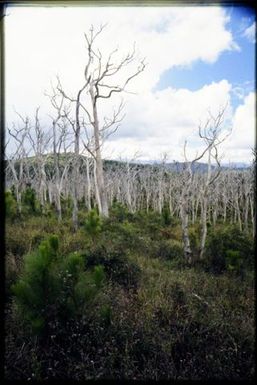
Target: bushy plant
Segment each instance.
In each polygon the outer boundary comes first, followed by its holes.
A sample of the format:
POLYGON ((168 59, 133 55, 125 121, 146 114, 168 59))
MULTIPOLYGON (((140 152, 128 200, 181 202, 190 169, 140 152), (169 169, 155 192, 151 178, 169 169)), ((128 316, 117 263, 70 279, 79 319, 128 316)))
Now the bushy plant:
POLYGON ((172 219, 170 213, 170 212, 167 206, 165 206, 162 211, 162 217, 163 223, 166 227, 167 226, 171 225, 172 221, 172 219))
POLYGON ((19 280, 12 287, 13 293, 14 293, 19 307, 26 321, 30 323, 33 332, 38 333, 42 332, 45 329, 47 321, 51 315, 56 298, 58 298, 58 292, 60 281, 54 265, 57 257, 57 251, 56 247, 57 243, 56 236, 52 235, 49 239, 42 242, 41 243, 36 253, 26 255, 24 261, 24 270, 19 280))
POLYGON ((181 244, 181 242, 174 240, 163 240, 158 243, 158 248, 156 252, 156 257, 166 260, 178 259, 182 259, 183 257, 183 248, 181 244))
POLYGON ((141 249, 142 243, 142 238, 140 235, 140 228, 134 223, 129 222, 126 220, 121 223, 119 222, 113 222, 109 223, 105 221, 103 229, 103 238, 105 238, 107 242, 117 246, 117 248, 122 247, 126 249, 141 249))
POLYGON ((42 215, 48 219, 54 218, 55 216, 55 210, 56 212, 55 208, 54 203, 51 203, 47 202, 42 206, 41 207, 41 211, 42 215))
POLYGON ((11 253, 17 257, 17 256, 21 256, 29 252, 29 249, 32 237, 33 237, 33 233, 29 228, 25 228, 25 229, 20 226, 7 224, 6 228, 5 237, 6 247, 6 251, 11 253))
POLYGON ((149 212, 142 215, 141 216, 139 220, 139 225, 144 231, 146 233, 150 236, 150 238, 154 240, 158 240, 162 238, 161 230, 163 226, 163 219, 161 214, 157 212, 153 211, 149 211, 149 212))
POLYGON ((111 216, 117 220, 118 222, 122 222, 125 220, 130 218, 130 214, 128 210, 124 205, 119 202, 114 202, 110 211, 111 216))
POLYGON ((17 205, 15 199, 12 194, 11 191, 6 191, 5 194, 5 206, 6 214, 7 218, 9 218, 13 219, 15 216, 17 212, 17 205))
POLYGON ((85 231, 81 228, 78 229, 77 232, 73 233, 69 228, 70 227, 64 227, 60 229, 59 229, 58 233, 62 242, 60 242, 60 252, 64 255, 66 255, 75 251, 77 251, 84 250, 87 246, 88 245, 92 243, 91 241, 91 237, 89 237, 85 236, 85 231))
POLYGON ((46 335, 52 323, 57 320, 61 322, 89 311, 92 303, 95 299, 104 281, 105 276, 103 266, 96 266, 91 270, 86 271, 83 257, 77 253, 71 254, 64 258, 59 255, 59 242, 57 236, 53 235, 41 243, 37 251, 31 254, 25 255, 24 265, 24 269, 19 280, 12 287, 12 288, 18 308, 25 321, 29 324, 33 333, 40 335, 46 335))
POLYGON ((108 250, 105 246, 101 245, 94 250, 87 252, 85 256, 86 264, 87 267, 93 267, 91 266, 101 265, 103 266, 107 276, 114 282, 119 284, 127 288, 138 287, 141 271, 139 267, 135 262, 131 261, 121 249, 112 250, 108 250))
POLYGON ((62 297, 61 310, 62 316, 66 319, 72 316, 81 315, 85 313, 85 311, 89 311, 89 305, 95 300, 96 296, 104 281, 105 275, 103 266, 94 266, 94 268, 86 271, 85 268, 84 257, 80 254, 75 252, 69 255, 61 261, 60 269, 62 280, 61 299, 62 297))
POLYGON ((94 239, 96 238, 96 237, 100 232, 102 228, 102 223, 101 219, 99 215, 95 209, 92 209, 88 214, 87 218, 86 218, 84 226, 88 234, 94 239))
POLYGON ((200 234, 200 230, 198 226, 194 226, 194 227, 189 228, 189 233, 190 245, 194 254, 195 253, 198 251, 199 245, 200 234))
POLYGON ((69 217, 71 216, 72 210, 72 199, 70 195, 66 198, 62 196, 61 195, 61 200, 62 212, 64 216, 69 217))
POLYGON ((22 194, 22 202, 27 212, 31 213, 35 213, 37 210, 38 203, 36 197, 36 193, 34 189, 29 186, 28 186, 24 192, 22 194))
POLYGON ((230 226, 218 229, 209 233, 206 246, 206 257, 207 255, 206 265, 207 269, 217 273, 221 273, 229 269, 229 264, 235 269, 235 267, 240 265, 240 268, 251 268, 253 265, 254 259, 253 240, 246 234, 242 232, 235 226, 230 226))
POLYGON ((127 243, 132 246, 136 244, 138 241, 138 231, 133 224, 125 220, 119 227, 119 231, 123 238, 123 242, 126 244, 127 243))
POLYGON ((240 252, 237 250, 227 250, 225 256, 225 258, 226 270, 231 271, 233 271, 239 273, 241 270, 243 266, 243 261, 240 252))

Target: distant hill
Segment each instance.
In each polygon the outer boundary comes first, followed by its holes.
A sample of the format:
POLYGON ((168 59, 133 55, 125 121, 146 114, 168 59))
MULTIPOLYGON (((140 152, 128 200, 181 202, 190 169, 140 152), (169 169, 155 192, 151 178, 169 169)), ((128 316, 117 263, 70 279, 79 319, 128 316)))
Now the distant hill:
MULTIPOLYGON (((139 169, 147 168, 151 167, 157 170, 162 166, 162 163, 157 161, 148 161, 134 161, 129 163, 139 169)), ((127 162, 122 160, 118 160, 104 159, 103 162, 104 169, 107 170, 110 168, 114 169, 121 167, 126 167, 127 162)), ((181 172, 187 167, 187 162, 175 162, 165 164, 165 168, 170 171, 175 172, 181 172)), ((246 170, 251 166, 244 163, 237 163, 224 164, 220 167, 224 170, 246 170)), ((59 154, 59 163, 62 168, 68 161, 72 162, 72 159, 74 155, 73 153, 69 153, 65 154, 61 153, 63 154, 59 154)), ((192 171, 197 172, 203 173, 207 171, 208 165, 202 162, 194 163, 192 171)), ((54 159, 53 154, 47 154, 46 168, 51 172, 52 172, 54 164, 54 159)), ((80 165, 82 168, 85 167, 85 162, 87 158, 85 155, 80 155, 80 165)), ((26 159, 27 164, 31 167, 35 161, 35 155, 26 159)), ((15 165, 18 169, 19 164, 18 160, 15 165)), ((216 166, 212 166, 213 170, 216 166)))

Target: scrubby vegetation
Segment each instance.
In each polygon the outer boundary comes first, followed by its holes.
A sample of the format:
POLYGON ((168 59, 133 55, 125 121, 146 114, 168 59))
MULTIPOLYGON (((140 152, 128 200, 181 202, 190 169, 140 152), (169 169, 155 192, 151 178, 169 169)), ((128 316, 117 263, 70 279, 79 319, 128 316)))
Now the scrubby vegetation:
MULTIPOLYGON (((19 214, 11 192, 6 194, 6 353, 5 370, 7 379, 42 380, 57 379, 81 380, 109 378, 116 379, 228 379, 232 380, 253 379, 254 373, 254 245, 250 234, 239 230, 237 226, 219 223, 208 231, 206 258, 189 265, 185 261, 183 251, 181 225, 165 211, 159 214, 150 210, 133 213, 120 204, 114 202, 108 219, 100 219, 96 209, 89 212, 82 208, 79 213, 79 229, 74 233, 70 215, 64 211, 62 220, 59 224, 55 210, 49 206, 48 213, 43 212, 31 190, 22 197, 23 211, 19 214)), ((193 250, 197 251, 199 227, 196 223, 190 227, 190 236, 193 250)))

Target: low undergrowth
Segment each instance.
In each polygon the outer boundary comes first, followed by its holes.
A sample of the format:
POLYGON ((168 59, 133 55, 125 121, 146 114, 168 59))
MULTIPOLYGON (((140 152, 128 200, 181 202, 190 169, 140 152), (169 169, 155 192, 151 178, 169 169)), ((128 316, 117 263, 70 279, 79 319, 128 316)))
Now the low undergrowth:
MULTIPOLYGON (((115 379, 159 380, 164 379, 211 379, 248 380, 254 378, 254 302, 253 245, 250 239, 233 228, 226 226, 208 236, 206 261, 190 267, 184 263, 180 228, 176 221, 165 215, 137 213, 133 215, 117 205, 111 212, 110 219, 100 222, 95 211, 90 214, 81 213, 81 223, 78 231, 74 234, 70 221, 64 220, 59 225, 54 216, 46 217, 31 215, 24 219, 6 222, 6 340, 5 375, 7 379, 39 380, 60 379, 64 380, 115 379)), ((198 229, 193 227, 190 231, 192 238, 198 229)), ((12 214, 12 201, 9 208, 12 214)))

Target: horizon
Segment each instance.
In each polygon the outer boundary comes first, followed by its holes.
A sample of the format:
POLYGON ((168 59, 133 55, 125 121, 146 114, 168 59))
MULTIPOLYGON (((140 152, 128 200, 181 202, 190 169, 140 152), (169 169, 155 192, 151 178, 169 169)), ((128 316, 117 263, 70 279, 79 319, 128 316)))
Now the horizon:
MULTIPOLYGON (((150 159, 146 160, 138 158, 131 159, 125 158, 104 158, 101 160, 105 161, 109 162, 109 161, 125 163, 145 165, 166 164, 164 165, 177 164, 185 164, 189 162, 184 160, 180 161, 173 159, 166 159, 164 162, 162 158, 158 159, 150 159)), ((221 159, 220 166, 226 168, 247 168, 251 167, 252 163, 252 162, 246 163, 248 162, 222 162, 222 160, 221 159)), ((72 151, 68 152, 57 152, 58 155, 72 155, 73 153, 72 151)), ((200 161, 196 161, 195 164, 207 165, 208 163, 201 160, 200 161)), ((54 156, 54 152, 48 152, 43 154, 43 156, 54 156)), ((35 155, 29 155, 31 156, 26 156, 25 159, 29 159, 34 158, 37 156, 35 155)), ((87 155, 83 153, 80 153, 80 156, 87 158, 87 155)), ((211 166, 215 165, 215 162, 210 164, 213 165, 211 166)), ((19 162, 19 158, 15 161, 19 162)))

